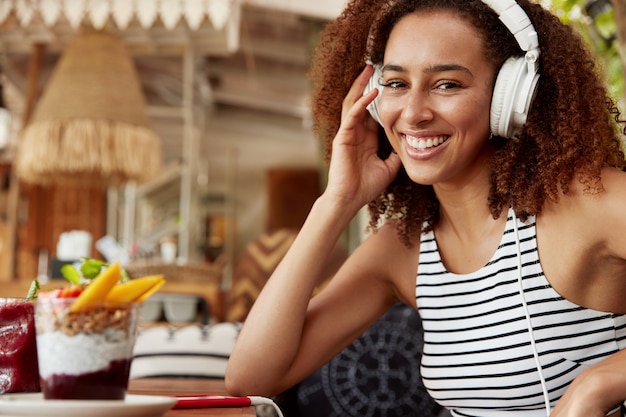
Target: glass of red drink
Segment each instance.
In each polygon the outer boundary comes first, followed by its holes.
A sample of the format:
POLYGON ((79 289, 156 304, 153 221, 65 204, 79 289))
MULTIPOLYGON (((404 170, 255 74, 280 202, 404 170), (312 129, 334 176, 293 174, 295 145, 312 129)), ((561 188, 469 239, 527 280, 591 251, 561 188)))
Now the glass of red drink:
POLYGON ((36 304, 36 316, 37 344, 42 391, 45 399, 76 399, 121 400, 125 398, 136 335, 140 303, 112 304, 100 303, 77 312, 70 309, 75 298, 39 298, 36 304))
POLYGON ((19 392, 39 392, 40 388, 34 319, 34 306, 31 300, 24 298, 0 298, 0 394, 19 392))

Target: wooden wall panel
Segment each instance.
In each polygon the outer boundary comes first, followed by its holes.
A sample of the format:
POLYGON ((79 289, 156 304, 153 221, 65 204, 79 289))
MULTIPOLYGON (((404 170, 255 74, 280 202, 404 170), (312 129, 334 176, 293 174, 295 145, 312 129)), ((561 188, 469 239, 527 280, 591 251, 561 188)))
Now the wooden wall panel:
POLYGON ((266 223, 266 231, 273 231, 281 229, 299 229, 304 222, 314 202, 321 193, 320 178, 318 169, 300 168, 276 168, 268 171, 267 176, 267 187, 268 215, 266 223))
MULTIPOLYGON (((20 279, 32 279, 37 275, 38 257, 41 249, 46 249, 50 258, 56 256, 56 247, 61 233, 74 230, 84 230, 91 233, 94 241, 100 238, 105 234, 106 220, 106 190, 95 188, 46 187, 26 185, 23 188, 23 204, 26 215, 24 223, 20 225, 18 240, 18 257, 17 274, 20 279)), ((92 244, 91 257, 99 257, 92 244)))

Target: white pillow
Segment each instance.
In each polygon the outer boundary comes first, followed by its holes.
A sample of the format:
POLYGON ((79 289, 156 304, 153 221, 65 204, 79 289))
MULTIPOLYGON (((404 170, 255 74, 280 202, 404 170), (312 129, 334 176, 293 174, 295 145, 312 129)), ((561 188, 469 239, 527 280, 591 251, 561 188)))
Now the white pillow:
POLYGON ((167 326, 159 326, 141 330, 138 334, 134 350, 134 355, 130 371, 130 378, 155 377, 185 377, 224 378, 227 362, 241 327, 241 323, 219 323, 212 325, 192 325, 180 328, 175 328, 167 326))

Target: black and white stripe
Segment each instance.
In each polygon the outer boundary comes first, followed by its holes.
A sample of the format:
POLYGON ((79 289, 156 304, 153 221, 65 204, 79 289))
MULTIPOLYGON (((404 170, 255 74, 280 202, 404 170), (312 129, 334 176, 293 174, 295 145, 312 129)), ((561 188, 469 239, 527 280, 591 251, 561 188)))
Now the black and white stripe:
MULTIPOLYGON (((500 416, 505 412, 521 416, 545 416, 544 400, 521 299, 518 278, 517 241, 513 225, 514 213, 510 210, 502 241, 490 262, 477 272, 462 275, 448 272, 442 263, 432 231, 422 236, 416 291, 417 303, 423 322, 425 337, 421 371, 425 386, 436 400, 452 410, 453 416, 500 416)), ((532 328, 552 406, 556 404, 570 382, 585 368, 600 361, 626 345, 626 316, 586 309, 564 299, 551 287, 544 275, 538 258, 534 217, 525 223, 518 223, 522 264, 524 294, 530 313, 532 328)))

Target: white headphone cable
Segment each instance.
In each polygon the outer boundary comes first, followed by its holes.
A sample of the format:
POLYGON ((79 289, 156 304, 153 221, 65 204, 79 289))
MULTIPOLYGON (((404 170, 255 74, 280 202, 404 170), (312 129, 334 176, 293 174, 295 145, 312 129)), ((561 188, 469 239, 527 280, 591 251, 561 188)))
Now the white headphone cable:
POLYGON ((251 400, 251 405, 253 406, 264 405, 269 405, 273 407, 278 417, 283 417, 283 414, 281 410, 277 404, 270 398, 259 396, 251 396, 247 397, 251 400))
POLYGON ((516 246, 518 266, 518 274, 519 292, 521 296, 522 304, 527 324, 531 346, 543 393, 547 417, 549 417, 551 413, 551 407, 547 387, 535 341, 531 319, 525 296, 523 284, 522 264, 521 251, 521 246, 516 215, 513 213, 513 222, 516 240, 516 246))

